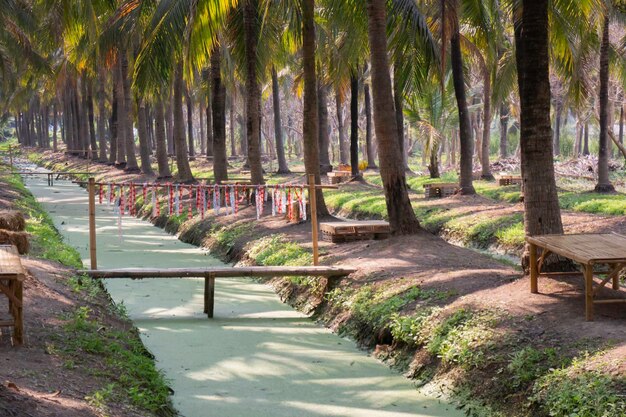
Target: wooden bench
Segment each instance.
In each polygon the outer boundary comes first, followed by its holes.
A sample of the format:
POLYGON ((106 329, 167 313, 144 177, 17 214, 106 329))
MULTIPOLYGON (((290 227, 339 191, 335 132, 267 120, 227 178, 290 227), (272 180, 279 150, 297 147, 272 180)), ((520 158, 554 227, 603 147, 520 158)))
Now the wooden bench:
POLYGON ((585 282, 585 309, 587 321, 592 321, 594 314, 594 304, 617 303, 626 303, 626 298, 608 299, 594 299, 599 291, 611 280, 613 290, 620 290, 619 279, 620 272, 626 268, 626 236, 614 234, 584 234, 527 236, 526 240, 530 245, 530 255, 531 293, 538 293, 538 277, 542 275, 541 270, 547 256, 551 254, 555 254, 564 257, 582 265, 585 282), (600 280, 594 289, 594 265, 604 264, 610 268, 606 278, 600 280), (538 259, 538 249, 542 249, 541 255, 538 259))
POLYGON ((454 195, 458 190, 460 186, 456 183, 433 183, 424 185, 425 193, 425 198, 429 199, 432 198, 443 198, 448 197, 454 195))
POLYGON ((506 175, 504 176, 500 176, 498 179, 498 185, 500 186, 521 185, 522 185, 522 177, 520 176, 506 175))
POLYGON ((326 222, 320 223, 320 228, 322 235, 322 240, 331 242, 338 243, 362 240, 384 239, 390 236, 390 226, 388 222, 384 221, 341 221, 339 222, 326 222))
POLYGON ((101 270, 88 270, 78 271, 94 278, 101 278, 105 279, 120 278, 140 279, 149 278, 204 278, 204 312, 210 319, 214 316, 214 300, 215 278, 257 277, 302 276, 314 276, 330 278, 334 278, 346 276, 356 271, 356 268, 344 267, 320 266, 253 266, 251 267, 221 267, 199 268, 129 268, 101 270))
POLYGON ((9 312, 12 318, 11 320, 4 320, 0 319, 0 327, 13 327, 13 342, 15 346, 23 344, 23 284, 26 274, 21 262, 17 248, 12 245, 0 245, 0 291, 8 298, 9 308, 9 312))

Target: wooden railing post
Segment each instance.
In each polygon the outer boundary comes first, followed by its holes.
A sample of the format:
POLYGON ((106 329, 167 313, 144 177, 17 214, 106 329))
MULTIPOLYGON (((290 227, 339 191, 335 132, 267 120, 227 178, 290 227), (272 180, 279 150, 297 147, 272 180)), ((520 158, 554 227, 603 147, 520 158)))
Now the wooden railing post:
POLYGON ((315 175, 310 173, 308 177, 309 189, 309 201, 311 209, 312 238, 313 252, 313 263, 315 266, 319 265, 318 231, 317 211, 316 196, 316 192, 315 175))
POLYGON ((89 204, 89 239, 90 261, 90 265, 92 270, 97 270, 96 243, 96 235, 95 212, 95 178, 90 177, 88 181, 88 192, 89 196, 88 200, 89 204))

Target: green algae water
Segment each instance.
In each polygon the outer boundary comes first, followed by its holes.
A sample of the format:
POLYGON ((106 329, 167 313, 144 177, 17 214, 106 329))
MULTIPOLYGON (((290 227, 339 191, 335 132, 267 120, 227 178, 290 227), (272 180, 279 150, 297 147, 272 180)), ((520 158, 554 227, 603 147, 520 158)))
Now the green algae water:
MULTIPOLYGON (((327 416, 356 417, 453 417, 465 415, 452 405, 421 393, 409 381, 357 348, 353 342, 337 336, 281 302, 270 288, 247 279, 216 279, 215 319, 207 319, 203 313, 203 279, 153 279, 141 280, 115 279, 104 282, 114 301, 125 306, 129 316, 139 329, 143 342, 156 358, 157 365, 171 382, 174 406, 185 417, 304 417, 327 416)), ((123 216, 121 229, 112 206, 97 205, 97 244, 98 266, 102 268, 138 267, 202 267, 223 265, 219 260, 196 247, 186 244, 147 222, 127 216, 123 216)), ((85 264, 89 266, 87 192, 69 181, 59 181, 51 188, 41 178, 25 178, 27 187, 50 214, 66 241, 79 250, 85 264)))

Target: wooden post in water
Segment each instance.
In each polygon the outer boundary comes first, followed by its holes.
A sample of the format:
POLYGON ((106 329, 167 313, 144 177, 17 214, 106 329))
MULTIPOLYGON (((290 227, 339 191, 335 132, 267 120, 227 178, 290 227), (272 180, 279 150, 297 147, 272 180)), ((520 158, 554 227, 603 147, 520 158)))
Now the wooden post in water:
POLYGON ((308 177, 309 187, 309 202, 311 209, 312 238, 313 250, 313 263, 315 266, 319 265, 318 233, 317 209, 316 204, 316 192, 315 175, 310 173, 308 177))
POLYGON ((88 181, 88 190, 89 198, 88 196, 89 206, 89 238, 90 260, 90 265, 92 270, 97 270, 96 243, 96 236, 95 213, 95 178, 90 177, 88 181))

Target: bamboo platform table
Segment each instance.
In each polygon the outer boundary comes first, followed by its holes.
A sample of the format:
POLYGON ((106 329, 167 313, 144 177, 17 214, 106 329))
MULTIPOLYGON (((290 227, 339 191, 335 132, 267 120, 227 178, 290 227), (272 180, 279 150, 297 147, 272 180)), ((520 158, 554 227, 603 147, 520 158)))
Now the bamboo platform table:
POLYGON ((249 267, 220 267, 198 268, 129 268, 98 270, 94 269, 79 271, 93 278, 109 279, 120 278, 137 279, 198 278, 204 278, 204 313, 210 318, 214 316, 215 293, 215 278, 257 277, 302 276, 333 278, 346 277, 357 270, 351 267, 331 266, 251 266, 249 267))
POLYGON ((335 243, 363 240, 384 239, 390 236, 390 226, 388 222, 384 221, 340 221, 336 222, 326 222, 320 223, 320 229, 322 233, 322 240, 335 243))
POLYGON ((8 298, 9 310, 12 320, 0 320, 0 327, 13 327, 13 343, 20 346, 23 342, 23 284, 26 274, 22 264, 16 247, 12 245, 0 245, 0 291, 8 298))
POLYGON ((595 299, 595 297, 604 286, 611 281, 613 290, 620 290, 619 275, 626 267, 626 237, 618 234, 574 234, 570 235, 555 235, 527 236, 526 241, 530 244, 531 288, 531 293, 538 293, 538 277, 542 275, 541 270, 546 257, 550 254, 554 254, 564 257, 582 265, 585 282, 585 312, 587 321, 593 321, 594 315, 594 304, 619 303, 626 303, 626 298, 606 299, 595 299), (610 268, 607 277, 594 284, 594 265, 606 265, 610 268), (538 258, 538 249, 542 249, 541 256, 538 258))
POLYGON ((453 195, 457 192, 459 188, 459 184, 455 183, 433 183, 424 185, 425 193, 425 198, 429 199, 432 198, 443 198, 448 197, 453 195))
POLYGON ((327 177, 329 178, 329 182, 332 184, 337 184, 346 181, 350 180, 352 176, 351 172, 347 171, 332 171, 327 173, 327 177))
POLYGON ((500 186, 521 185, 522 185, 522 177, 520 176, 508 175, 503 175, 505 176, 500 176, 498 179, 498 185, 500 186))

